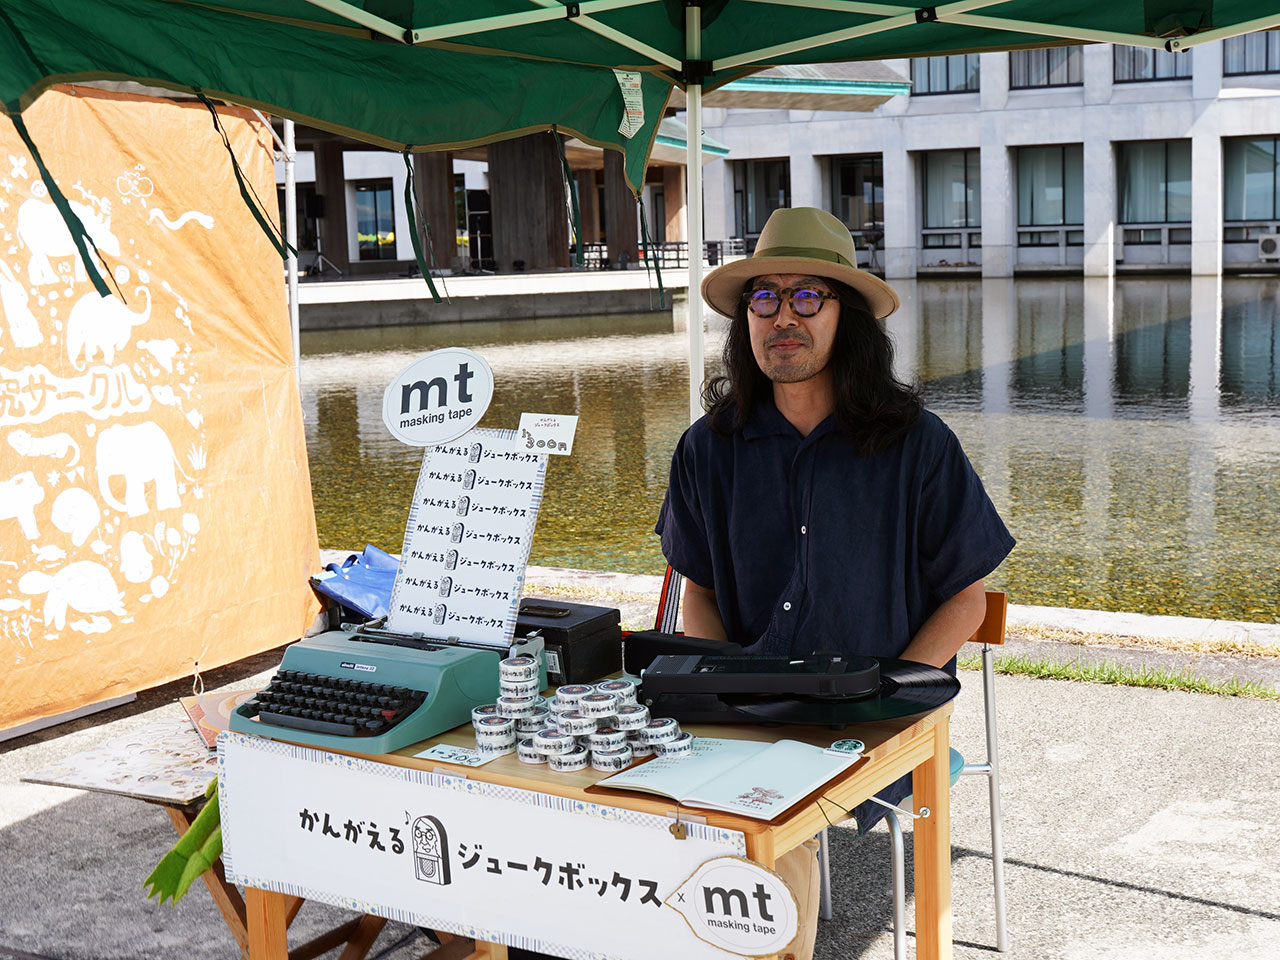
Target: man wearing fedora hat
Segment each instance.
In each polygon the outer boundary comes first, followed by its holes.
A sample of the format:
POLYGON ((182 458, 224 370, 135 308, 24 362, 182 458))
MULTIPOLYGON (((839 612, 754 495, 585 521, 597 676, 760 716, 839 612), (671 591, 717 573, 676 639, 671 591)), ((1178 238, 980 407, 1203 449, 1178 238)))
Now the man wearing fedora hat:
MULTIPOLYGON (((893 347, 882 322, 900 306, 892 287, 857 268, 853 240, 838 218, 814 208, 777 209, 769 218, 752 257, 721 266, 705 277, 701 295, 714 309, 732 320, 724 348, 725 374, 710 381, 703 395, 709 412, 684 433, 674 453, 668 489, 656 527, 666 559, 685 578, 684 629, 690 635, 733 641, 760 655, 801 656, 821 651, 903 658, 954 670, 954 655, 986 615, 983 582, 1015 545, 954 435, 938 417, 923 409, 917 389, 897 381, 892 371, 893 347)), ((863 831, 883 815, 870 800, 853 811, 863 831)), ((908 776, 879 794, 895 804, 912 791, 908 776)), ((792 946, 796 957, 813 952, 811 929, 792 946)))

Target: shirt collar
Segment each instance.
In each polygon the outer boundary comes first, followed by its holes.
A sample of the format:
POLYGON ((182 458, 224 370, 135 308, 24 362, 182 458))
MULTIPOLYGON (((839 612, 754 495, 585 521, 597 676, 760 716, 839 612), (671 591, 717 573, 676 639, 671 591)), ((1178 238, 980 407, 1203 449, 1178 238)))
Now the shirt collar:
POLYGON ((798 430, 777 408, 771 396, 767 396, 758 401, 742 431, 743 437, 749 441, 771 436, 789 436, 804 440, 813 440, 835 428, 835 417, 833 413, 817 425, 808 437, 801 438, 798 430))

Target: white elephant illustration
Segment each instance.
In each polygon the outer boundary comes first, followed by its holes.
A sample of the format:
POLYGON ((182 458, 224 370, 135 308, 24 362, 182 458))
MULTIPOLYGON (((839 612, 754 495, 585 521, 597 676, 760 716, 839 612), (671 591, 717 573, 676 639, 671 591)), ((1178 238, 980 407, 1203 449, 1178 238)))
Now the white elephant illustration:
MULTIPOLYGON (((75 278, 82 281, 88 276, 71 234, 54 204, 33 198, 25 201, 19 208, 17 218, 17 230, 19 237, 30 252, 28 275, 30 282, 35 285, 58 283, 59 278, 50 261, 52 258, 75 257, 75 278)), ((110 219, 102 220, 92 206, 69 200, 69 205, 82 222, 94 245, 102 252, 116 257, 120 256, 120 242, 110 230, 110 219)))
POLYGON ((66 340, 69 359, 77 369, 85 369, 78 362, 82 350, 85 365, 100 351, 104 361, 108 366, 114 362, 115 351, 123 349, 130 339, 132 328, 144 324, 151 318, 151 295, 147 287, 137 287, 134 295, 145 295, 146 305, 142 310, 135 312, 114 296, 102 297, 95 292, 84 295, 72 307, 67 321, 66 340))
POLYGON ((40 536, 34 513, 34 506, 44 500, 45 494, 43 487, 38 483, 33 472, 26 471, 0 483, 0 520, 11 519, 17 520, 26 539, 33 540, 40 536))
POLYGON ((38 321, 28 306, 29 295, 23 282, 16 278, 9 266, 4 261, 0 261, 0 312, 8 323, 12 341, 15 347, 26 348, 38 345, 44 340, 38 321))
POLYGON ((118 590, 110 571, 104 566, 94 561, 78 561, 63 568, 52 575, 35 571, 26 573, 18 582, 18 590, 25 594, 47 594, 44 605, 43 618, 45 626, 52 624, 58 630, 65 629, 67 609, 88 614, 109 612, 118 616, 125 615, 122 592, 118 590))
POLYGON ((175 472, 180 473, 172 445, 164 430, 154 422, 149 421, 133 425, 115 425, 104 430, 98 435, 96 451, 96 466, 101 497, 111 507, 133 518, 149 512, 145 489, 147 483, 155 483, 155 509, 164 510, 180 506, 175 472), (125 490, 123 503, 111 493, 111 479, 118 476, 124 478, 125 490))

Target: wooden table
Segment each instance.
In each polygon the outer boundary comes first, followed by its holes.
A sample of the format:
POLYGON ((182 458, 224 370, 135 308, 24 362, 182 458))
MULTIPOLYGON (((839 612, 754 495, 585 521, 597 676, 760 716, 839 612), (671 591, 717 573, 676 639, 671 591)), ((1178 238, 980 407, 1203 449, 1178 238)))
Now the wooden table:
MULTIPOLYGON (((904 774, 914 773, 914 803, 931 811, 931 816, 916 820, 913 836, 917 955, 922 960, 948 960, 952 955, 951 918, 949 786, 949 717, 953 708, 950 703, 930 713, 905 719, 850 727, 839 733, 816 727, 688 726, 695 735, 763 741, 789 738, 824 746, 837 738, 854 736, 865 741, 865 757, 846 772, 771 821, 765 822, 727 813, 683 806, 653 795, 594 787, 596 782, 610 775, 589 769, 571 774, 554 773, 545 767, 520 763, 513 754, 474 768, 463 768, 412 756, 436 742, 467 746, 475 744, 470 725, 390 754, 368 758, 394 765, 451 773, 462 770, 472 779, 669 817, 688 816, 745 833, 747 856, 766 867, 831 823, 846 818, 840 809, 849 810, 904 774)), ((251 960, 288 960, 287 931, 291 898, 279 893, 247 887, 245 899, 251 960)), ((506 946, 440 936, 445 946, 430 955, 438 960, 506 960, 506 946)))

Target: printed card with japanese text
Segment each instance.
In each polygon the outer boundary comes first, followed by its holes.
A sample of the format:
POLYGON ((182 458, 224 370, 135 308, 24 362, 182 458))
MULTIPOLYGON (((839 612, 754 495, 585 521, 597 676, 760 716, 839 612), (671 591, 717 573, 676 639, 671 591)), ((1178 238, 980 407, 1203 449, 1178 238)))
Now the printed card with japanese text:
POLYGON ((518 431, 518 442, 521 449, 559 455, 569 455, 572 451, 574 436, 578 419, 576 415, 525 413, 521 416, 518 431))
POLYGON ((519 601, 545 480, 546 452, 522 449, 515 431, 477 428, 446 444, 426 448, 406 526, 402 554, 391 598, 387 628, 393 632, 441 639, 454 638, 497 648, 506 647, 513 636, 519 601))

